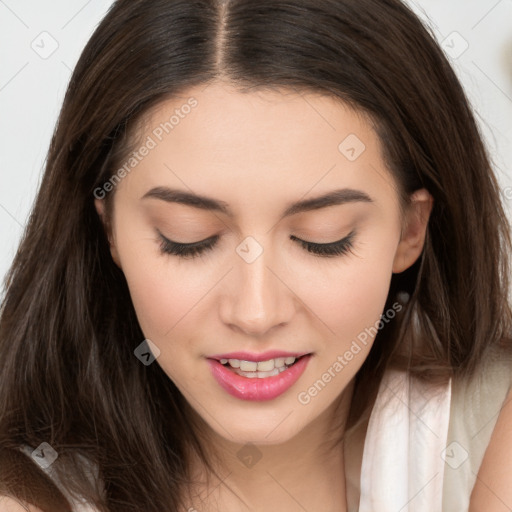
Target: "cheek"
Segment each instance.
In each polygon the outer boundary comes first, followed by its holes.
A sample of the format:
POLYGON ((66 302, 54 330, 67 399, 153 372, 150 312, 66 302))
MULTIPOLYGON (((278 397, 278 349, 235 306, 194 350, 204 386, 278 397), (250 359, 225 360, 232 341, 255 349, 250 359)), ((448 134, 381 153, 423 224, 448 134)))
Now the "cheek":
POLYGON ((328 262, 323 264, 322 271, 310 265, 309 269, 304 268, 294 290, 321 321, 318 324, 329 340, 338 340, 345 345, 366 329, 378 322, 385 306, 390 286, 395 246, 383 240, 375 240, 371 246, 367 240, 371 237, 365 237, 364 245, 360 243, 354 252, 344 256, 332 265, 328 262))
POLYGON ((187 274, 181 274, 176 266, 162 265, 167 256, 163 256, 151 259, 155 264, 141 265, 139 261, 128 262, 124 270, 130 291, 131 297, 141 329, 148 338, 154 338, 155 344, 159 340, 174 338, 183 326, 187 325, 187 317, 193 315, 205 290, 194 283, 187 274))
POLYGON ((198 326, 196 315, 200 314, 201 297, 205 295, 205 290, 191 281, 189 273, 179 273, 179 267, 170 263, 165 255, 148 258, 147 252, 144 259, 133 254, 125 260, 123 268, 138 321, 145 337, 153 342, 160 351, 156 362, 185 394, 189 386, 186 382, 204 377, 204 369, 198 368, 195 360, 199 349, 195 346, 194 333, 198 326), (143 265, 143 261, 149 262, 143 265))

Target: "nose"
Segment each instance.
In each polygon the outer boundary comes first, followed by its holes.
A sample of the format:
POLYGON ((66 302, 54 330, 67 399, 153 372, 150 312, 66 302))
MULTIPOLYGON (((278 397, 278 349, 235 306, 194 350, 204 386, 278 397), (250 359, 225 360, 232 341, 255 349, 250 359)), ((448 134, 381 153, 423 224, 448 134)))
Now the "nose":
POLYGON ((287 324, 293 316, 295 309, 296 298, 289 286, 285 272, 279 270, 282 265, 277 266, 275 257, 272 262, 270 252, 265 249, 255 260, 249 263, 235 254, 235 268, 230 273, 228 285, 225 290, 220 313, 222 321, 233 330, 255 337, 265 337, 272 329, 287 324))

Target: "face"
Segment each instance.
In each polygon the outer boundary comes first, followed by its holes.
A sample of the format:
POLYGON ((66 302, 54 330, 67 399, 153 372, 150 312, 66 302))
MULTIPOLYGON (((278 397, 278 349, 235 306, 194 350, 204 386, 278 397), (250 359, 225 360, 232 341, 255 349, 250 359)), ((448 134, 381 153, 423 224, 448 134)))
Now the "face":
MULTIPOLYGON (((392 274, 407 269, 421 254, 431 199, 424 190, 416 193, 405 218, 401 218, 396 185, 383 160, 378 138, 369 121, 337 100, 320 94, 277 91, 243 93, 227 85, 215 84, 190 89, 187 94, 167 101, 149 113, 142 127, 138 154, 128 156, 115 184, 111 244, 112 256, 124 273, 142 331, 158 350, 156 361, 213 431, 236 443, 274 444, 287 441, 329 410, 354 378, 369 352, 384 309, 392 274)), ((102 191, 97 191, 96 208, 103 215, 102 191)))

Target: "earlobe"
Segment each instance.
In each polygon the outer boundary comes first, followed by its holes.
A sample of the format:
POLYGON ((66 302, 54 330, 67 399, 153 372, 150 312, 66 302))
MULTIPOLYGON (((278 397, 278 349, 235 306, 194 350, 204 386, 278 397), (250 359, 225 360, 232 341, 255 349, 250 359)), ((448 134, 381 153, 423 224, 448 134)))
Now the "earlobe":
POLYGON ((411 197, 411 202, 406 213, 406 217, 404 220, 404 226, 401 239, 396 251, 392 269, 393 273, 401 273, 414 264, 420 256, 424 246, 430 216, 433 206, 434 199, 426 189, 420 189, 413 193, 411 197))
POLYGON ((99 216, 104 228, 105 233, 107 237, 109 243, 111 255, 113 260, 120 269, 121 267, 120 260, 113 236, 110 228, 106 220, 105 213, 105 207, 104 200, 96 198, 94 201, 96 210, 99 216))

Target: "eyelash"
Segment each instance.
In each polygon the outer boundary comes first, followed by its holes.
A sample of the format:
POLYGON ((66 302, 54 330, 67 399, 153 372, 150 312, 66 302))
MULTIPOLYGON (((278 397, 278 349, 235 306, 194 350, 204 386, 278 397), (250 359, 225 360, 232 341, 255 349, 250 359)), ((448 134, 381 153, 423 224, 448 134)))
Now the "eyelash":
MULTIPOLYGON (((180 243, 169 240, 160 233, 158 233, 161 240, 160 249, 162 253, 177 256, 184 259, 193 259, 213 249, 219 237, 218 235, 212 237, 203 241, 187 244, 180 243)), ((350 252, 353 248, 353 241, 355 234, 354 230, 347 236, 339 241, 323 244, 319 244, 305 241, 291 235, 290 239, 300 242, 303 248, 317 257, 335 257, 344 255, 350 252)))

